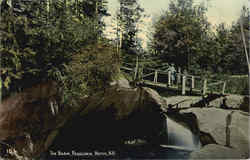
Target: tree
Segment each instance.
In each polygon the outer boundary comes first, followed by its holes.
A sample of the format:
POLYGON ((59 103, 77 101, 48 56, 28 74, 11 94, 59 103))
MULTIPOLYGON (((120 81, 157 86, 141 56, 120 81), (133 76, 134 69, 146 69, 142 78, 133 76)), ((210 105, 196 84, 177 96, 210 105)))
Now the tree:
POLYGON ((202 4, 198 5, 194 5, 192 0, 176 0, 169 3, 169 8, 159 19, 154 25, 155 31, 153 34, 152 46, 158 53, 158 55, 164 62, 173 63, 183 68, 187 68, 190 70, 198 65, 198 61, 202 53, 205 49, 203 45, 203 42, 208 40, 208 36, 210 33, 210 25, 207 20, 206 14, 206 8, 202 4))
POLYGON ((242 20, 243 28, 243 33, 245 37, 246 46, 246 50, 249 52, 250 25, 249 20, 250 16, 250 12, 248 7, 243 6, 241 15, 237 21, 237 22, 232 25, 231 31, 232 41, 231 48, 234 48, 234 52, 232 52, 234 59, 232 60, 232 64, 230 68, 235 74, 245 74, 248 72, 248 68, 247 64, 246 55, 244 48, 243 39, 241 32, 241 28, 240 24, 242 20))
MULTIPOLYGON (((10 93, 19 91, 25 88, 30 87, 34 84, 40 83, 41 81, 56 80, 58 83, 63 85, 64 79, 70 77, 67 68, 71 65, 75 55, 83 48, 91 44, 95 46, 99 30, 95 29, 96 22, 83 11, 81 16, 73 7, 74 3, 69 3, 65 0, 63 1, 49 1, 49 8, 43 8, 48 6, 46 5, 40 5, 37 2, 26 4, 26 6, 22 11, 15 13, 13 7, 17 5, 15 3, 11 6, 6 5, 4 9, 1 10, 1 24, 0 28, 1 36, 1 41, 0 52, 2 61, 1 72, 1 78, 3 82, 3 96, 8 96, 10 93), (48 18, 44 18, 45 14, 48 18)), ((80 79, 70 79, 67 83, 73 83, 80 79)))
POLYGON ((234 52, 232 46, 230 46, 232 43, 232 38, 231 34, 230 29, 228 26, 227 28, 225 23, 222 23, 218 25, 216 29, 216 34, 214 40, 215 42, 213 46, 214 49, 212 50, 216 53, 213 54, 214 57, 212 58, 213 62, 213 71, 216 72, 222 72, 231 74, 231 72, 229 69, 232 64, 232 60, 235 58, 232 56, 232 52, 234 52))
POLYGON ((87 16, 92 20, 93 20, 95 24, 94 27, 96 31, 97 29, 98 37, 99 37, 103 35, 103 31, 105 27, 105 23, 103 22, 103 18, 106 16, 110 16, 107 9, 107 0, 75 0, 74 3, 71 4, 75 11, 76 10, 78 16, 87 16))
MULTIPOLYGON (((245 39, 249 39, 249 10, 245 7, 243 7, 242 12, 242 14, 237 21, 232 23, 232 26, 228 27, 223 23, 218 25, 216 29, 216 34, 214 39, 215 43, 212 48, 216 54, 213 54, 214 56, 213 60, 214 72, 218 72, 219 68, 221 73, 222 72, 230 74, 247 74, 246 59, 242 37, 240 23, 240 21, 243 21, 243 27, 245 39)), ((248 51, 249 49, 249 41, 246 41, 246 47, 248 51)))
POLYGON ((119 25, 118 35, 122 34, 121 35, 122 39, 121 46, 123 50, 127 53, 134 53, 134 50, 136 50, 137 46, 140 45, 139 42, 137 35, 139 31, 138 27, 137 26, 140 21, 140 20, 143 15, 144 14, 142 14, 144 10, 141 8, 137 0, 119 0, 120 6, 120 8, 117 18, 119 25))

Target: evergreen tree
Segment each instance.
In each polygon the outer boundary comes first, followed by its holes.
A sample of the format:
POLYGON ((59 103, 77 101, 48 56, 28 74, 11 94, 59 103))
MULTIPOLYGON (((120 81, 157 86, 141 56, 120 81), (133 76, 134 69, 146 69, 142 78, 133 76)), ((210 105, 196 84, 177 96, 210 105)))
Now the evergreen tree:
MULTIPOLYGON (((12 1, 12 5, 5 4, 0 6, 4 9, 1 10, 1 24, 0 28, 1 36, 1 41, 0 52, 2 61, 1 70, 1 78, 3 82, 3 96, 8 96, 11 92, 15 92, 31 86, 42 81, 55 80, 64 87, 64 89, 77 82, 82 82, 87 86, 93 83, 84 78, 87 77, 78 77, 74 79, 70 78, 70 74, 75 73, 68 68, 71 68, 76 54, 77 54, 90 44, 96 46, 97 39, 100 35, 101 28, 97 29, 96 16, 96 12, 90 13, 86 13, 80 9, 80 3, 77 11, 75 7, 75 2, 69 3, 70 1, 65 0, 59 1, 48 0, 46 3, 40 4, 39 1, 26 3, 19 12, 14 12, 13 6, 17 6, 21 2, 12 1)), ((94 67, 98 67, 102 68, 99 63, 95 63, 94 67)), ((83 85, 76 86, 75 84, 71 91, 83 85)), ((105 44, 102 48, 104 49, 110 47, 105 44)), ((100 55, 93 60, 103 57, 100 55)), ((93 79, 96 80, 103 77, 99 76, 99 77, 93 79)), ((81 52, 82 54, 86 54, 88 52, 81 52)), ((81 67, 85 67, 83 65, 79 64, 81 67)), ((106 53, 102 56, 106 57, 106 53)), ((92 5, 96 7, 94 3, 92 5)), ((105 74, 108 76, 111 74, 105 74)), ((102 74, 102 69, 100 75, 102 74)))
POLYGON ((170 63, 174 63, 182 68, 188 68, 191 72, 194 68, 197 69, 198 62, 202 54, 205 49, 203 43, 205 41, 207 41, 210 30, 206 15, 206 8, 202 4, 198 5, 194 5, 193 0, 176 0, 169 3, 169 8, 160 18, 154 25, 155 31, 153 34, 152 47, 157 51, 159 58, 166 62, 170 63))
MULTIPOLYGON (((242 15, 237 21, 232 23, 232 26, 228 27, 223 23, 219 24, 217 28, 216 29, 216 34, 214 39, 215 43, 212 48, 213 53, 214 51, 213 58, 213 68, 215 72, 219 72, 218 71, 230 74, 246 74, 247 72, 246 58, 243 44, 240 23, 240 21, 243 21, 244 35, 246 40, 249 39, 249 10, 245 7, 243 7, 242 11, 242 15)), ((249 49, 249 41, 246 41, 246 45, 248 51, 249 49)))
POLYGON ((103 18, 106 16, 110 16, 107 9, 107 0, 75 0, 72 6, 76 11, 78 16, 87 16, 95 23, 93 27, 96 29, 99 37, 103 35, 103 31, 105 27, 105 22, 104 24, 103 18))
POLYGON ((240 26, 241 20, 243 25, 243 30, 246 42, 246 49, 248 52, 249 55, 249 49, 250 29, 250 23, 249 21, 250 17, 250 13, 249 8, 248 8, 245 6, 243 6, 242 10, 241 17, 239 17, 236 23, 232 24, 231 30, 231 42, 229 47, 228 48, 229 52, 233 55, 230 57, 233 57, 231 63, 230 62, 230 67, 229 69, 235 74, 246 74, 248 71, 246 56, 244 48, 242 36, 240 26))
POLYGON ((134 52, 139 44, 140 43, 137 36, 139 30, 137 26, 141 19, 143 15, 143 10, 138 2, 138 0, 119 0, 120 5, 120 9, 118 15, 117 14, 118 18, 117 18, 119 25, 119 30, 117 31, 121 32, 117 35, 122 34, 121 39, 122 37, 121 45, 122 49, 127 53, 134 53, 134 52))

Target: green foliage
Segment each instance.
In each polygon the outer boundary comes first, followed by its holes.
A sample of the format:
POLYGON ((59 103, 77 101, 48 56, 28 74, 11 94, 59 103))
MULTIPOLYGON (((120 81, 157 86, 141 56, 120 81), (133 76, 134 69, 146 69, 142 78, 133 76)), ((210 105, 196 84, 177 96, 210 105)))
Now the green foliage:
MULTIPOLYGON (((94 47, 99 48, 98 45, 97 39, 101 39, 99 32, 100 30, 96 28, 97 24, 95 20, 97 16, 91 16, 88 14, 95 14, 91 12, 86 13, 82 11, 80 15, 75 9, 75 3, 67 3, 67 1, 52 1, 48 9, 46 5, 37 5, 37 3, 26 4, 30 7, 22 11, 28 14, 22 16, 17 13, 11 12, 11 8, 7 7, 1 11, 1 24, 0 29, 2 37, 1 42, 0 51, 2 63, 1 70, 1 74, 3 93, 4 98, 11 93, 20 91, 24 88, 30 87, 42 81, 56 80, 64 89, 68 89, 75 92, 74 93, 66 95, 66 98, 76 94, 77 91, 80 95, 88 94, 91 86, 95 89, 98 85, 104 85, 104 81, 109 80, 113 74, 115 68, 109 56, 113 54, 113 51, 108 54, 102 52, 107 52, 108 45, 106 43, 102 49, 98 50, 99 54, 95 53, 94 47), (78 68, 71 64, 76 62, 75 57, 78 56, 80 51, 83 53, 80 57, 83 62, 87 55, 94 57, 98 56, 97 61, 102 58, 101 63, 98 62, 94 59, 90 59, 87 68, 86 65, 80 65, 78 68), (84 72, 86 68, 92 74, 87 76, 96 79, 95 83, 90 79, 82 78, 73 74, 79 71, 84 72), (92 47, 93 51, 93 55, 90 55, 92 51, 83 52, 85 47, 91 44, 95 44, 92 47), (107 68, 109 64, 108 62, 111 62, 112 70, 111 68, 107 68), (104 60, 107 56, 108 61, 104 60), (92 76, 96 74, 97 77, 92 76)), ((79 4, 77 8, 85 6, 79 4)))
MULTIPOLYGON (((154 25, 155 30, 152 34, 151 42, 149 45, 152 52, 150 59, 152 59, 158 63, 174 63, 183 69, 187 68, 189 73, 197 75, 226 74, 247 74, 247 67, 240 27, 240 21, 243 20, 245 39, 249 39, 249 8, 243 7, 241 16, 236 23, 233 23, 232 26, 228 27, 223 23, 217 26, 216 31, 211 30, 210 25, 207 20, 206 13, 207 9, 202 5, 194 5, 193 0, 175 0, 170 3, 168 10, 161 15, 154 25)), ((247 49, 249 52, 249 41, 246 42, 247 49)))
POLYGON ((119 32, 123 32, 119 34, 122 34, 122 49, 124 49, 125 50, 127 54, 130 54, 132 51, 132 54, 134 54, 132 50, 139 47, 140 45, 140 41, 137 36, 139 29, 137 26, 143 16, 144 9, 142 8, 141 7, 137 0, 119 0, 120 4, 120 8, 119 11, 120 11, 117 16, 117 18, 120 28, 119 32))
POLYGON ((183 68, 190 68, 198 59, 202 53, 204 49, 202 43, 207 37, 209 29, 209 24, 205 15, 206 11, 205 7, 201 5, 194 5, 192 0, 178 0, 170 2, 169 8, 160 18, 154 25, 155 31, 153 35, 152 45, 155 50, 157 50, 158 55, 162 61, 170 63, 174 63, 179 66, 183 68))
MULTIPOLYGON (((222 80, 226 82, 225 94, 231 94, 244 95, 248 95, 249 93, 249 87, 248 76, 246 75, 232 75, 217 73, 219 74, 210 74, 212 73, 205 75, 201 76, 209 81, 207 83, 209 84, 220 81, 222 80)), ((216 92, 221 93, 223 87, 223 83, 221 83, 221 84, 209 86, 208 88, 208 92, 216 92)), ((200 81, 202 83, 194 85, 198 87, 198 88, 202 88, 203 87, 203 83, 204 82, 200 81)))
POLYGON ((94 24, 94 28, 96 32, 98 35, 96 38, 98 39, 98 37, 103 36, 103 31, 105 27, 105 24, 102 17, 109 16, 111 15, 108 13, 107 4, 108 3, 107 0, 75 0, 73 1, 68 1, 70 2, 69 7, 70 5, 71 9, 75 11, 75 14, 79 17, 86 17, 86 16, 90 18, 94 24))
MULTIPOLYGON (((247 65, 244 50, 241 32, 240 27, 240 21, 242 20, 244 25, 244 29, 245 39, 249 39, 249 10, 245 8, 246 9, 242 9, 242 16, 238 19, 237 23, 233 23, 232 26, 228 27, 223 23, 218 25, 215 33, 210 33, 210 34, 206 43, 203 43, 206 49, 199 61, 198 61, 201 68, 208 70, 213 73, 228 74, 247 74, 247 65)), ((249 41, 247 41, 247 49, 249 52, 249 41)))
POLYGON ((72 97, 81 97, 95 93, 99 90, 103 90, 111 81, 115 79, 119 72, 119 62, 116 56, 116 49, 105 42, 98 42, 100 43, 92 44, 88 45, 80 50, 77 54, 74 55, 72 60, 67 67, 65 65, 66 70, 65 74, 66 76, 61 79, 63 84, 66 97, 66 99, 71 100, 72 97))
MULTIPOLYGON (((234 24, 229 28, 225 27, 225 24, 220 24, 217 28, 217 33, 214 39, 215 43, 213 44, 213 48, 214 54, 209 57, 212 61, 211 65, 213 65, 213 70, 216 72, 222 72, 230 74, 246 74, 247 72, 247 66, 246 59, 244 51, 242 38, 241 34, 239 21, 242 19, 238 19, 240 20, 236 23, 234 24)), ((244 30, 246 39, 249 39, 249 28, 250 27, 246 26, 249 22, 247 20, 247 16, 243 17, 243 21, 245 28, 244 30)), ((247 40, 247 50, 249 50, 249 43, 247 40)))
MULTIPOLYGON (((26 37, 28 31, 27 20, 25 17, 15 17, 5 12, 2 15, 1 24, 2 24, 0 28, 2 33, 1 46, 0 45, 1 63, 1 76, 3 83, 3 95, 5 95, 5 92, 10 89, 10 84, 17 82, 25 76, 23 75, 33 75, 38 72, 37 68, 33 67, 36 63, 35 60, 36 52, 26 44, 27 40, 26 37)), ((16 86, 13 84, 12 88, 16 86)))
POLYGON ((249 93, 249 85, 248 76, 226 76, 228 77, 227 80, 226 93, 236 94, 243 95, 248 95, 249 93))

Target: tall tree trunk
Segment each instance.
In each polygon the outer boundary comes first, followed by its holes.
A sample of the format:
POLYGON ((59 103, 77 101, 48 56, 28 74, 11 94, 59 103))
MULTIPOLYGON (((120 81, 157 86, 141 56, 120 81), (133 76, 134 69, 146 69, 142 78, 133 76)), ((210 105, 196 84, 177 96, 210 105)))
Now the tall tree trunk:
MULTIPOLYGON (((244 33, 243 22, 243 17, 242 15, 240 22, 241 31, 243 44, 244 45, 244 49, 246 57, 247 64, 248 70, 248 83, 250 84, 250 66, 249 59, 249 55, 247 51, 246 42, 244 33)), ((250 95, 250 85, 247 85, 249 86, 248 91, 249 93, 248 94, 250 95)), ((250 100, 250 96, 249 97, 249 102, 250 100)))

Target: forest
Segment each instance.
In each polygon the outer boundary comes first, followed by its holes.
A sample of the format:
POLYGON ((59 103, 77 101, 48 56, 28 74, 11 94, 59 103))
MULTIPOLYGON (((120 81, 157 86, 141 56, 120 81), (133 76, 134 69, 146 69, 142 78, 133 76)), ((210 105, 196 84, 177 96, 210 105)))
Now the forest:
MULTIPOLYGON (((245 7, 242 8, 242 15, 238 19, 238 20, 229 26, 225 23, 222 23, 215 27, 212 26, 207 17, 207 9, 203 4, 194 5, 192 1, 184 1, 179 0, 170 2, 169 9, 162 14, 158 21, 154 24, 155 32, 153 33, 150 45, 152 49, 158 57, 164 61, 172 62, 178 66, 182 66, 192 73, 204 71, 210 72, 211 74, 218 73, 224 73, 234 75, 240 75, 247 74, 247 67, 246 58, 244 50, 240 27, 240 23, 244 23, 245 40, 249 39, 249 9, 245 7)), ((247 41, 247 50, 249 50, 249 42, 247 41)))
MULTIPOLYGON (((119 0, 120 7, 115 16, 117 21, 114 27, 116 30, 116 38, 112 39, 106 38, 104 32, 106 32, 105 27, 104 17, 111 16, 108 9, 108 1, 104 0, 62 0, 56 1, 50 0, 28 1, 19 2, 8 0, 1 0, 1 46, 0 50, 1 56, 1 85, 3 98, 13 93, 22 91, 23 89, 44 81, 53 80, 57 81, 65 92, 65 97, 89 95, 99 89, 105 88, 107 84, 120 74, 120 67, 123 63, 134 62, 137 55, 143 61, 145 66, 157 67, 157 64, 168 64, 173 63, 175 66, 180 67, 195 75, 214 75, 229 79, 232 75, 241 77, 248 74, 248 70, 240 25, 242 22, 244 34, 246 41, 246 50, 249 51, 249 9, 245 6, 242 8, 241 15, 230 27, 223 23, 213 28, 209 22, 206 15, 208 9, 202 4, 194 4, 192 0, 176 0, 172 1, 164 12, 158 17, 153 26, 153 30, 150 34, 150 40, 147 45, 147 49, 142 48, 142 41, 138 36, 139 29, 137 24, 145 17, 144 10, 137 0, 119 0)), ((243 83, 243 89, 239 92, 246 94, 247 82, 246 78, 239 78, 243 83)))
POLYGON ((246 75, 248 70, 240 26, 241 21, 243 23, 244 33, 246 41, 247 51, 249 50, 249 9, 245 6, 242 8, 241 15, 236 22, 229 26, 224 23, 219 24, 214 30, 208 20, 206 15, 207 9, 203 4, 195 5, 192 0, 185 1, 181 0, 172 1, 165 12, 159 17, 154 24, 154 29, 150 36, 150 40, 146 50, 142 48, 141 40, 138 36, 139 28, 137 27, 144 15, 144 10, 137 1, 124 0, 120 0, 120 9, 116 16, 117 26, 116 25, 117 38, 109 40, 104 36, 105 26, 104 17, 111 16, 108 10, 108 2, 104 0, 47 1, 43 0, 31 2, 24 2, 19 4, 14 1, 3 0, 1 4, 1 67, 2 90, 3 98, 13 92, 17 92, 33 84, 52 79, 59 81, 64 90, 72 94, 88 94, 96 89, 101 88, 119 73, 119 66, 124 62, 133 62, 137 55, 146 62, 146 66, 155 66, 155 64, 164 63, 168 64, 173 63, 183 69, 187 69, 189 73, 196 74, 241 75, 246 75))

